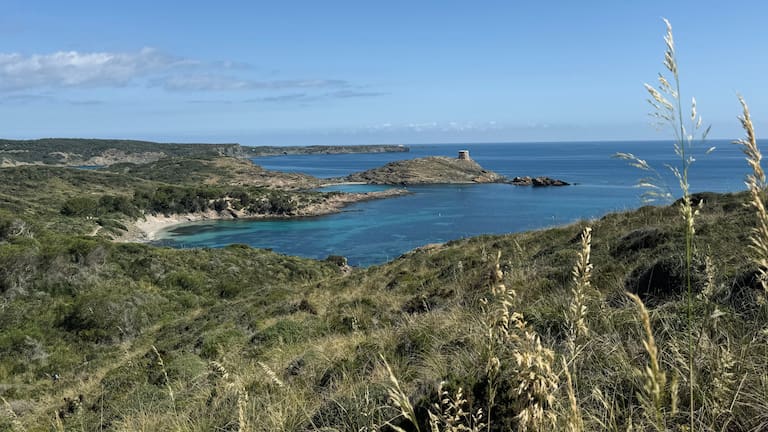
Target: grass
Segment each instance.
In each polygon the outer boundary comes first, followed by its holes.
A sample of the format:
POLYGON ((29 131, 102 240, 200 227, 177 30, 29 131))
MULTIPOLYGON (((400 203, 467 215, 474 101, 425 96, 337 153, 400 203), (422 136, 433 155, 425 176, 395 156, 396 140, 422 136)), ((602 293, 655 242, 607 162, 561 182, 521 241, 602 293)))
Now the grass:
MULTIPOLYGON (((433 250, 416 252, 394 262, 342 275, 332 263, 296 259, 239 246, 216 250, 171 250, 138 245, 116 245, 100 239, 76 240, 35 229, 32 238, 10 236, 0 248, 6 255, 1 271, 6 304, 0 327, 0 380, 5 397, 29 431, 47 427, 58 410, 65 409, 62 425, 66 430, 153 429, 202 430, 239 427, 241 420, 251 430, 355 429, 390 423, 412 430, 388 403, 389 378, 378 353, 384 353, 423 430, 430 430, 430 412, 437 416, 443 431, 461 407, 461 424, 487 431, 518 425, 525 408, 530 430, 562 427, 574 418, 562 358, 566 360, 584 430, 624 430, 630 419, 641 430, 647 422, 639 399, 645 380, 635 371, 647 365, 643 326, 622 293, 637 268, 650 268, 666 256, 680 255, 680 224, 664 224, 678 213, 675 207, 648 207, 634 212, 609 215, 593 223, 588 260, 582 224, 528 233, 461 240, 433 250), (592 266, 581 317, 589 332, 578 337, 575 357, 568 347, 573 319, 566 316, 583 275, 575 277, 571 267, 584 268, 587 261, 592 266), (657 226, 658 241, 633 250, 620 239, 657 226), (499 368, 493 382, 496 395, 489 409, 489 354, 497 355, 499 368), (84 406, 69 414, 61 398, 84 394, 84 406), (489 349, 489 323, 510 333, 489 349), (242 384, 241 397, 228 383, 230 378, 242 384), (522 371, 534 373, 520 391, 522 371), (490 319, 506 308, 508 321, 490 319), (54 385, 48 376, 56 372, 63 378, 54 385), (153 344, 165 365, 160 368, 153 344), (216 361, 229 375, 215 368, 216 361)), ((751 254, 732 233, 743 229, 753 218, 747 194, 707 196, 710 204, 700 211, 698 237, 719 260, 714 285, 725 285, 730 295, 713 294, 710 300, 694 298, 696 310, 721 311, 715 326, 702 316, 694 324, 707 329, 701 343, 701 376, 719 376, 729 385, 696 389, 703 408, 712 411, 706 422, 742 431, 758 426, 766 353, 756 328, 766 325, 752 303, 753 288, 732 284, 754 269, 743 265, 751 254)), ((658 349, 659 367, 683 378, 686 370, 674 352, 685 353, 684 290, 637 294, 657 301, 648 314, 658 349)), ((662 412, 670 427, 681 423, 666 404, 662 412)), ((680 378, 679 391, 684 394, 687 382, 680 378)), ((670 378, 664 394, 672 393, 670 378)))

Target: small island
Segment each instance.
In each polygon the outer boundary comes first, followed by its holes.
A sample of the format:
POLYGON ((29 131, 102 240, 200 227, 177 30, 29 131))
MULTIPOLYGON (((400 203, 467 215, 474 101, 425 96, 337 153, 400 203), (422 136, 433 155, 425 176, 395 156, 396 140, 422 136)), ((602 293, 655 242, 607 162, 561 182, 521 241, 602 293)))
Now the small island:
POLYGON ((545 177, 517 177, 510 179, 498 173, 485 169, 475 161, 469 158, 469 151, 462 150, 457 158, 452 158, 441 156, 435 156, 391 162, 381 167, 359 172, 337 180, 341 182, 356 182, 370 184, 400 185, 441 184, 469 184, 504 183, 519 186, 564 186, 570 184, 562 180, 545 177))
POLYGON ((506 179, 498 174, 482 168, 479 164, 472 160, 456 159, 439 156, 421 158, 391 162, 381 167, 349 175, 342 180, 349 182, 362 182, 370 184, 387 184, 391 185, 408 184, 458 184, 481 183, 502 183, 506 179))

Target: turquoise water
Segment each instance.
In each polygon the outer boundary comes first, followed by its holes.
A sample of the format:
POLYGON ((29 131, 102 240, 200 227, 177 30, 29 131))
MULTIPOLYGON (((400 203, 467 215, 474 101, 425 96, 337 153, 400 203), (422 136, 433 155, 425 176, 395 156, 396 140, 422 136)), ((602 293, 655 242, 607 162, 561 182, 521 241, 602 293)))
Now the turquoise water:
MULTIPOLYGON (((303 172, 318 176, 335 177, 382 165, 392 160, 437 155, 455 156, 459 149, 469 149, 472 157, 483 166, 508 176, 529 175, 544 175, 570 181, 574 186, 555 188, 518 187, 504 184, 410 186, 411 195, 352 204, 339 214, 291 220, 225 221, 194 223, 176 227, 164 233, 160 243, 177 247, 221 247, 233 243, 243 243, 292 255, 320 258, 333 254, 347 256, 351 264, 363 266, 382 263, 418 246, 476 235, 516 232, 562 224, 585 218, 597 218, 609 212, 632 209, 642 205, 638 189, 632 186, 643 173, 622 161, 610 158, 617 151, 630 152, 645 158, 660 170, 673 191, 677 191, 675 179, 663 167, 663 163, 674 163, 671 144, 659 142, 605 143, 479 144, 411 146, 410 153, 345 155, 280 156, 254 159, 255 163, 270 169, 293 172, 303 172)), ((744 190, 743 181, 748 169, 740 150, 727 141, 708 143, 719 147, 712 155, 699 157, 692 167, 690 182, 693 190, 722 192, 744 190)))
POLYGON ((338 185, 334 185, 323 187, 316 189, 317 191, 324 192, 335 192, 358 193, 362 193, 382 191, 387 190, 392 188, 392 186, 384 185, 351 184, 340 184, 338 185))

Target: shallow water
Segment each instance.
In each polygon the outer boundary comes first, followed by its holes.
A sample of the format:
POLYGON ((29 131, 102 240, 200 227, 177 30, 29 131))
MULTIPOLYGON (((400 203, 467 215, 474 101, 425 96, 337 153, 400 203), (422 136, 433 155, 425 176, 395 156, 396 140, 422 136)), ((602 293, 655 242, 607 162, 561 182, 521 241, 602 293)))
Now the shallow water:
POLYGON ((387 190, 392 188, 392 186, 386 185, 379 185, 357 184, 341 184, 337 185, 334 185, 323 187, 316 189, 317 191, 324 192, 335 192, 358 193, 376 192, 381 191, 387 190))
MULTIPOLYGON (((636 208, 642 204, 639 190, 633 186, 644 173, 610 156, 618 151, 635 153, 657 166, 672 190, 677 192, 676 179, 663 168, 663 163, 674 163, 671 144, 658 142, 608 143, 477 144, 412 146, 412 152, 353 155, 280 156, 254 159, 255 163, 270 169, 306 173, 318 176, 335 177, 379 166, 393 160, 436 155, 455 156, 459 149, 469 148, 472 158, 485 167, 511 177, 521 175, 544 175, 562 179, 575 184, 567 187, 538 188, 513 186, 504 184, 410 186, 411 195, 352 204, 339 214, 290 220, 222 221, 191 223, 163 232, 160 243, 177 247, 220 247, 235 243, 243 243, 288 254, 322 259, 329 255, 345 255, 353 265, 365 266, 385 262, 421 245, 477 235, 516 232, 562 224, 585 218, 597 218, 609 212, 636 208)), ((742 190, 747 167, 740 149, 727 142, 714 142, 720 149, 694 163, 690 178, 692 190, 722 192, 742 190)), ((368 185, 343 185, 350 191, 368 191, 368 185)))

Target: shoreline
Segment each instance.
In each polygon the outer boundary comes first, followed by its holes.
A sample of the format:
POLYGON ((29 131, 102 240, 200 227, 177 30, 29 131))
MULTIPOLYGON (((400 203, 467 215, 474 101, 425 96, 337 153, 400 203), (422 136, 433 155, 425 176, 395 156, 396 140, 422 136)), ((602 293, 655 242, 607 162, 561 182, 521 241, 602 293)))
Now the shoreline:
POLYGON ((320 203, 312 204, 300 209, 296 213, 288 215, 270 214, 249 214, 243 211, 228 209, 221 212, 210 210, 205 212, 165 215, 145 215, 144 219, 135 220, 128 227, 127 231, 112 241, 123 243, 148 243, 158 239, 160 233, 172 227, 189 223, 203 221, 232 220, 296 219, 310 217, 322 216, 341 212, 346 205, 370 200, 387 198, 406 195, 412 193, 405 189, 393 188, 388 190, 362 193, 343 193, 329 196, 326 200, 320 203))

